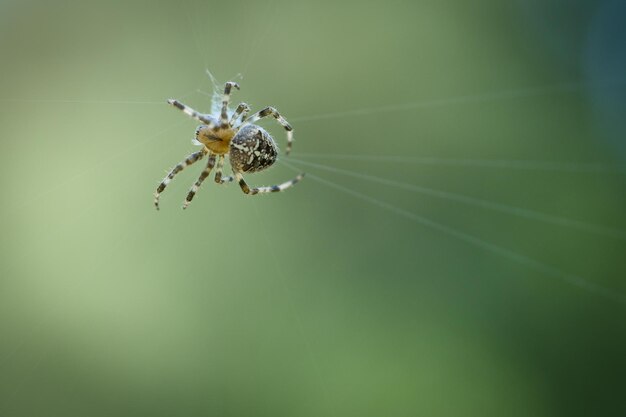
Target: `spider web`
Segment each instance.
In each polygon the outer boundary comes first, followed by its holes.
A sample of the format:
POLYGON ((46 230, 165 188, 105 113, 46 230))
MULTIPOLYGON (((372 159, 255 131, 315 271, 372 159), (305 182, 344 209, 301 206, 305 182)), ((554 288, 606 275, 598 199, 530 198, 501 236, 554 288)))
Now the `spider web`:
MULTIPOLYGON (((293 168, 295 164, 300 166, 299 171, 312 168, 403 189, 435 196, 454 202, 502 212, 539 221, 572 228, 621 240, 626 240, 626 231, 539 212, 521 207, 507 205, 468 196, 372 176, 361 172, 345 170, 333 165, 314 163, 302 159, 323 159, 329 161, 349 160, 464 167, 473 168, 489 168, 536 171, 554 171, 558 172, 622 174, 626 173, 626 166, 597 163, 575 163, 555 161, 544 161, 481 159, 461 159, 413 156, 316 153, 295 152, 295 158, 288 159, 291 163, 285 165, 293 168)), ((476 95, 390 105, 291 118, 294 122, 308 122, 339 118, 355 117, 388 112, 406 111, 442 106, 506 100, 561 92, 568 93, 589 87, 590 83, 569 83, 476 95)), ((35 203, 46 196, 95 170, 106 168, 121 156, 133 152, 185 122, 180 122, 175 125, 168 127, 105 159, 87 170, 81 172, 34 196, 29 201, 9 208, 13 212, 35 203)), ((6 102, 18 101, 63 104, 164 104, 160 101, 124 100, 115 101, 83 100, 52 100, 0 99, 6 102)), ((221 104, 221 85, 207 68, 206 72, 212 85, 211 102, 211 114, 218 114, 221 104)), ((623 301, 624 295, 606 289, 602 290, 582 278, 564 280, 597 293, 623 301)), ((452 235, 510 258, 515 259, 505 248, 483 242, 479 243, 455 229, 449 229, 452 235)), ((545 265, 543 272, 562 277, 569 275, 557 269, 545 265)), ((611 80, 599 85, 606 86, 623 86, 624 80, 611 80)), ((371 198, 362 194, 351 194, 343 185, 335 188, 360 198, 371 198)), ((387 209, 391 207, 384 202, 374 198, 369 200, 387 209)), ((199 92, 208 95, 200 89, 180 96, 184 98, 199 92)), ((314 176, 320 183, 330 186, 329 182, 318 176, 314 176)), ((533 261, 520 255, 517 259, 527 264, 533 261)), ((400 210, 395 213, 406 217, 407 212, 400 210)))

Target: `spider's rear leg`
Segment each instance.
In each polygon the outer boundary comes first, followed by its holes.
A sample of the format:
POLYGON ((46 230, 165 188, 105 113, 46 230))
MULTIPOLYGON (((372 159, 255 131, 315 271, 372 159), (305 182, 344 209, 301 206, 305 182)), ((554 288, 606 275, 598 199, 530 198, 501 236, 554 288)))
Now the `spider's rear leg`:
POLYGON ((210 128, 216 127, 216 122, 213 118, 208 115, 200 113, 188 106, 175 99, 170 99, 166 101, 171 105, 179 109, 192 118, 201 122, 206 125, 210 128))
POLYGON ((266 107, 266 108, 254 114, 244 121, 247 123, 253 123, 263 118, 270 116, 277 120, 285 129, 287 133, 287 146, 285 152, 287 156, 291 152, 293 141, 293 129, 284 117, 280 115, 276 109, 272 107, 266 107))
POLYGON ((245 194, 252 195, 275 192, 280 192, 285 190, 291 187, 300 181, 304 177, 304 173, 300 174, 294 178, 281 184, 277 185, 250 188, 245 181, 242 174, 239 172, 235 172, 235 176, 242 190, 245 194))
POLYGON ((221 184, 232 182, 234 178, 231 176, 222 177, 224 160, 225 159, 224 155, 219 155, 218 157, 216 169, 215 180, 216 183, 221 184))
POLYGON ((190 155, 183 161, 177 164, 168 174, 160 184, 157 189, 154 195, 154 204, 156 209, 159 210, 159 196, 164 190, 174 177, 178 173, 188 166, 203 158, 207 151, 203 149, 203 150, 193 153, 190 155))
POLYGON ((225 84, 223 97, 222 100, 222 106, 221 110, 220 121, 222 125, 228 125, 228 105, 230 100, 230 96, 232 88, 233 87, 240 89, 239 85, 234 82, 226 82, 225 84))
POLYGON ((188 207, 195 195, 199 188, 203 182, 209 175, 215 165, 216 159, 215 154, 211 154, 208 159, 206 168, 202 172, 197 180, 191 188, 182 207, 184 210, 188 207))

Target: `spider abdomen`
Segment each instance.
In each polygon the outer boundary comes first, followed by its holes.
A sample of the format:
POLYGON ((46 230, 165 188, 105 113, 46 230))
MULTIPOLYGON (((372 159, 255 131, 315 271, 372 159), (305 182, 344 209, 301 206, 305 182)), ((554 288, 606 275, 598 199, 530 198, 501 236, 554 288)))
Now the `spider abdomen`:
POLYGON ((247 125, 239 130, 230 143, 230 150, 229 154, 232 167, 234 171, 245 172, 257 172, 269 167, 276 161, 278 150, 277 146, 269 133, 260 127, 255 125, 247 125))

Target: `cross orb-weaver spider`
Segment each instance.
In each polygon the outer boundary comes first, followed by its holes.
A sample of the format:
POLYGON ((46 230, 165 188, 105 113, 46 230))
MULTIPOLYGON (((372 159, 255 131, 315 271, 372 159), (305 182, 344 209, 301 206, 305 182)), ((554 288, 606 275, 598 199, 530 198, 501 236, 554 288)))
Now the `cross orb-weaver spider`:
POLYGON ((194 144, 204 146, 200 151, 191 154, 172 169, 159 185, 154 196, 154 206, 159 210, 159 196, 174 177, 186 167, 208 155, 207 165, 189 192, 181 208, 186 209, 201 185, 215 167, 215 182, 219 184, 229 183, 236 178, 244 194, 252 195, 282 191, 293 186, 303 178, 303 173, 288 181, 278 185, 250 188, 243 178, 243 173, 254 173, 270 167, 277 159, 278 147, 268 132, 253 123, 265 117, 272 117, 283 126, 287 133, 287 142, 286 155, 291 151, 293 139, 293 128, 273 107, 267 107, 247 118, 250 108, 246 103, 240 103, 230 118, 228 116, 228 107, 232 87, 239 89, 239 84, 232 82, 226 82, 224 90, 220 115, 202 114, 175 99, 169 99, 168 103, 179 109, 192 118, 204 123, 196 129, 194 144), (234 178, 231 176, 221 177, 225 155, 229 156, 234 178))

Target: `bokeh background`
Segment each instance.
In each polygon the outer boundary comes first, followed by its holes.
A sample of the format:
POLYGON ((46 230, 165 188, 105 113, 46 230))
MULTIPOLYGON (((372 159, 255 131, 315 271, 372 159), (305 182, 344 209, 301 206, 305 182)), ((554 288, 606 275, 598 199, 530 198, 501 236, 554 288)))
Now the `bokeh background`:
MULTIPOLYGON (((0 8, 0 417, 87 416, 611 416, 626 415, 626 253, 625 30, 626 8, 621 1, 524 0, 332 2, 320 1, 2 1, 0 8), (152 193, 167 170, 195 149, 190 141, 197 124, 165 103, 171 96, 208 112, 212 88, 207 68, 222 82, 232 78, 242 85, 233 98, 259 108, 273 104, 295 125, 294 155, 283 159, 310 176, 286 193, 246 198, 236 185, 221 187, 208 180, 188 210, 179 207, 203 163, 183 171, 163 194, 160 213, 152 205, 152 193)), ((290 166, 279 165, 268 172, 246 176, 251 184, 268 185, 293 177, 290 166)), ((271 122, 263 122, 284 148, 284 133, 271 122)))

